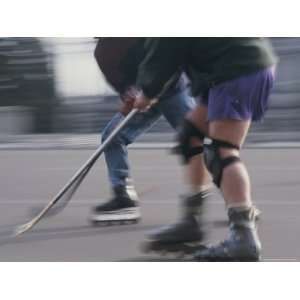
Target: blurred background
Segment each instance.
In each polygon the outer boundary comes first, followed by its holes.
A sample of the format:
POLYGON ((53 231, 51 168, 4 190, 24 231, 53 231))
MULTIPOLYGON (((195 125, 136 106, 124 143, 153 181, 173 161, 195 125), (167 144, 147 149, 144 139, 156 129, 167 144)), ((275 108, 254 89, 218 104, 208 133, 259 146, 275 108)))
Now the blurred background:
MULTIPOLYGON (((179 197, 187 188, 182 178, 182 169, 177 157, 164 150, 174 141, 175 134, 163 118, 146 134, 142 135, 129 152, 133 176, 140 196, 143 218, 141 224, 128 226, 92 227, 88 221, 91 207, 109 198, 110 192, 105 163, 101 162, 94 166, 67 209, 52 219, 42 221, 32 232, 6 243, 8 231, 24 222, 40 207, 44 207, 90 155, 100 142, 100 132, 119 107, 119 99, 106 83, 98 68, 93 55, 96 41, 92 38, 0 38, 0 170, 0 261, 164 261, 169 259, 142 254, 139 246, 149 232, 163 225, 173 223, 180 211, 181 201, 179 197)), ((255 203, 263 212, 263 219, 259 227, 264 246, 263 261, 300 261, 299 253, 300 243, 296 236, 300 236, 299 167, 300 128, 300 38, 273 38, 272 42, 280 58, 275 87, 271 96, 270 107, 263 124, 254 124, 247 139, 247 147, 242 155, 248 165, 252 180, 255 203)), ((210 229, 209 242, 215 242, 223 238, 227 233, 224 203, 219 192, 215 192, 214 197, 208 204, 207 224, 210 229)))
MULTIPOLYGON (((0 38, 0 144, 2 148, 6 148, 19 146, 28 147, 34 144, 38 145, 62 147, 93 146, 99 142, 99 134, 105 124, 117 110, 119 102, 118 98, 106 83, 97 66, 93 54, 96 41, 92 38, 29 38, 0 38)), ((300 38, 271 38, 272 42, 280 59, 277 74, 277 80, 271 97, 270 108, 263 125, 254 125, 246 143, 262 143, 291 142, 300 141, 300 38)), ((163 118, 140 140, 145 141, 173 141, 173 132, 163 118)))

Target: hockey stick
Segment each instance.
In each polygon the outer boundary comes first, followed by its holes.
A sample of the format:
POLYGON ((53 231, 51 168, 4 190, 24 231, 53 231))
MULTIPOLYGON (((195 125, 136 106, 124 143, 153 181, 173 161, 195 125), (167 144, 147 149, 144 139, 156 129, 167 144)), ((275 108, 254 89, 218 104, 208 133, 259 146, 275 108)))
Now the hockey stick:
MULTIPOLYGON (((60 201, 55 204, 44 214, 44 218, 54 216, 61 212, 67 205, 85 177, 89 171, 92 166, 91 164, 78 178, 64 195, 61 196, 60 201)), ((40 206, 38 207, 34 207, 31 212, 30 217, 31 219, 44 209, 44 206, 40 206)))
POLYGON ((64 208, 71 198, 88 172, 108 145, 109 145, 114 138, 124 127, 134 116, 138 111, 138 109, 133 109, 116 127, 109 136, 99 147, 92 155, 84 164, 73 176, 68 182, 58 193, 44 208, 41 212, 28 222, 24 224, 17 227, 14 232, 14 236, 18 236, 28 231, 36 225, 45 215, 62 197, 73 186, 73 189, 70 193, 67 199, 67 203, 62 207, 64 208), (75 182, 75 187, 73 185, 75 182))
MULTIPOLYGON (((44 215, 44 218, 54 216, 61 212, 67 205, 70 200, 77 190, 83 180, 93 165, 91 163, 81 174, 73 183, 67 191, 61 196, 60 201, 56 202, 44 215)), ((37 215, 44 209, 45 205, 41 205, 37 207, 32 208, 29 218, 31 219, 37 215)))

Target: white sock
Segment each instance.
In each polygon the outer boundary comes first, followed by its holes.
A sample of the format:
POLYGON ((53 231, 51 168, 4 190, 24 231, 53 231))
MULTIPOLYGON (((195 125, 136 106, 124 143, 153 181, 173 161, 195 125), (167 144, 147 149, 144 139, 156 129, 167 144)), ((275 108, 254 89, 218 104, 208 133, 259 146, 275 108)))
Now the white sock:
POLYGON ((251 201, 244 201, 242 202, 238 202, 227 204, 227 209, 233 208, 237 208, 243 210, 245 210, 251 208, 253 205, 251 201))
POLYGON ((208 185, 201 185, 197 186, 191 185, 190 188, 190 193, 193 194, 197 194, 201 192, 210 190, 212 187, 212 185, 210 184, 206 184, 208 185))

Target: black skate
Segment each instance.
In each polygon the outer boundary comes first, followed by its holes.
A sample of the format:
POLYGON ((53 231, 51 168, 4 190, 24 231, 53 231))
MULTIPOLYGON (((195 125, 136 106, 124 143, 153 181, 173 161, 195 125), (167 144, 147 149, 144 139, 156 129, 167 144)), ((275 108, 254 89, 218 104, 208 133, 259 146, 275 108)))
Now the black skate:
POLYGON ((175 224, 165 228, 163 228, 156 233, 149 235, 147 240, 142 247, 142 250, 147 253, 152 252, 157 252, 163 255, 173 253, 178 257, 182 257, 194 253, 196 249, 202 249, 205 247, 201 244, 204 238, 204 234, 201 221, 201 213, 204 199, 209 195, 207 191, 186 198, 184 201, 184 215, 181 221, 175 224))
MULTIPOLYGON (((228 227, 230 225, 230 221, 228 220, 216 220, 218 221, 214 221, 213 223, 215 227, 228 227)), ((262 219, 262 213, 260 209, 259 209, 255 206, 253 206, 254 215, 255 221, 260 222, 262 219)))
POLYGON ((133 224, 139 221, 141 216, 139 207, 137 201, 137 195, 135 191, 133 186, 120 186, 113 189, 115 195, 112 199, 105 203, 97 206, 93 209, 92 214, 89 220, 95 225, 100 225, 105 226, 116 225, 133 224))
POLYGON ((257 233, 255 221, 256 216, 255 214, 255 210, 253 207, 246 209, 231 208, 228 212, 230 223, 230 234, 229 238, 215 246, 208 247, 207 249, 201 249, 195 253, 195 259, 199 261, 259 261, 260 259, 261 245, 257 233))

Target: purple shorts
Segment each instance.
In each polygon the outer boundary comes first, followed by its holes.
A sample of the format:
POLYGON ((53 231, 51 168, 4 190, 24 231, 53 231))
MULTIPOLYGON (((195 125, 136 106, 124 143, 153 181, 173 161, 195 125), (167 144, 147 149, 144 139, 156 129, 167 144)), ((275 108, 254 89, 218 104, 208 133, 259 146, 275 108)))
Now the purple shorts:
POLYGON ((261 70, 255 73, 224 82, 210 89, 207 99, 201 99, 200 103, 208 107, 208 120, 211 121, 228 119, 239 120, 248 120, 257 121, 262 119, 268 107, 268 98, 275 79, 275 67, 273 67, 261 70))

